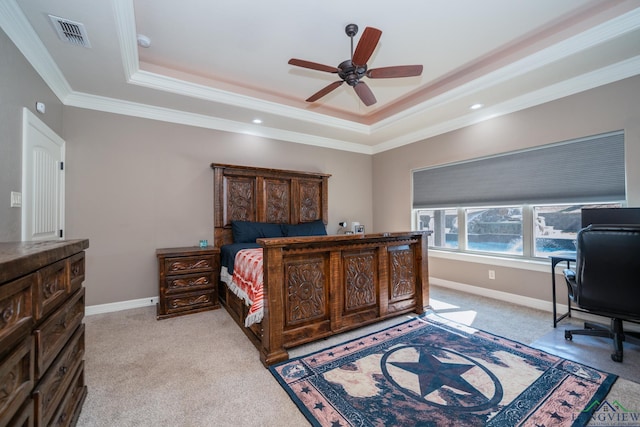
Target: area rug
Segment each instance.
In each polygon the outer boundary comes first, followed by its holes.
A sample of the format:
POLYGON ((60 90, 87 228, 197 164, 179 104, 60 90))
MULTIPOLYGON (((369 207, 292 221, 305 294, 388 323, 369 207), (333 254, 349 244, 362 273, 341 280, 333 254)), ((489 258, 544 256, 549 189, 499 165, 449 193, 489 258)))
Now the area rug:
POLYGON ((585 426, 618 377, 513 341, 446 320, 431 312, 395 326, 319 351, 272 366, 270 370, 313 426, 525 426, 585 426))

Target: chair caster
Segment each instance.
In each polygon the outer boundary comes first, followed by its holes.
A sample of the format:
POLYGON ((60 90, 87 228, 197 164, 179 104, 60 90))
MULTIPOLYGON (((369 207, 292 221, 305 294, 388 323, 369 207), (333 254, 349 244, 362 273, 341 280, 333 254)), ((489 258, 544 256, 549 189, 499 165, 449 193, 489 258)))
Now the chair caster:
POLYGON ((572 341, 572 333, 569 331, 565 331, 565 340, 572 341))
POLYGON ((611 359, 615 362, 619 362, 619 363, 623 361, 623 354, 621 353, 616 352, 616 353, 611 354, 611 359))

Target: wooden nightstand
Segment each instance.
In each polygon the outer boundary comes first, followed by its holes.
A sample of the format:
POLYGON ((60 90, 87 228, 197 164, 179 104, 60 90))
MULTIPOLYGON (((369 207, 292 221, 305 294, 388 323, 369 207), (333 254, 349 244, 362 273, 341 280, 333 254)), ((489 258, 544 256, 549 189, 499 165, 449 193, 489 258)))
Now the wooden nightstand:
POLYGON ((180 248, 174 248, 156 249, 156 255, 158 260, 159 274, 159 302, 157 306, 157 319, 161 319, 219 308, 217 288, 220 267, 219 262, 219 249, 211 247, 202 248, 198 247, 184 247, 180 248))

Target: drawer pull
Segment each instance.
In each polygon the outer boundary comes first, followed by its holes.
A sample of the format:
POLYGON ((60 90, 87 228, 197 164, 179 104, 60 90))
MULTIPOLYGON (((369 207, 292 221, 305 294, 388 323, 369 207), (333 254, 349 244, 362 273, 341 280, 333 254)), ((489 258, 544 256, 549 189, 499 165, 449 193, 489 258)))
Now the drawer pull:
POLYGON ((2 318, 5 323, 9 323, 9 322, 12 318, 14 314, 14 310, 12 306, 8 306, 2 313, 2 318))
POLYGON ((183 288, 199 286, 205 286, 210 284, 209 277, 203 276, 196 279, 176 279, 172 280, 171 284, 171 288, 183 288))
POLYGON ((59 369, 59 373, 61 377, 65 375, 68 371, 68 367, 66 366, 61 366, 59 369))
POLYGON ((170 266, 170 271, 182 271, 187 270, 198 269, 211 268, 211 263, 207 260, 200 260, 196 262, 179 261, 173 262, 170 266))
POLYGON ((58 420, 58 425, 65 425, 66 423, 67 414, 63 412, 59 417, 58 420))

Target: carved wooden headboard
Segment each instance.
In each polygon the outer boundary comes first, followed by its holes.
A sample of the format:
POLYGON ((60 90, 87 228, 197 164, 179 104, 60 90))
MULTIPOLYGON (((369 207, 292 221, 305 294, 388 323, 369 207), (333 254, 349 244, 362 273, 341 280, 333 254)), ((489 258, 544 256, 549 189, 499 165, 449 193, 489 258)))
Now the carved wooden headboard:
POLYGON ((332 175, 326 174, 219 164, 211 163, 214 174, 214 246, 219 247, 233 242, 230 221, 235 220, 297 224, 321 219, 326 226, 328 222, 328 178, 332 175))

